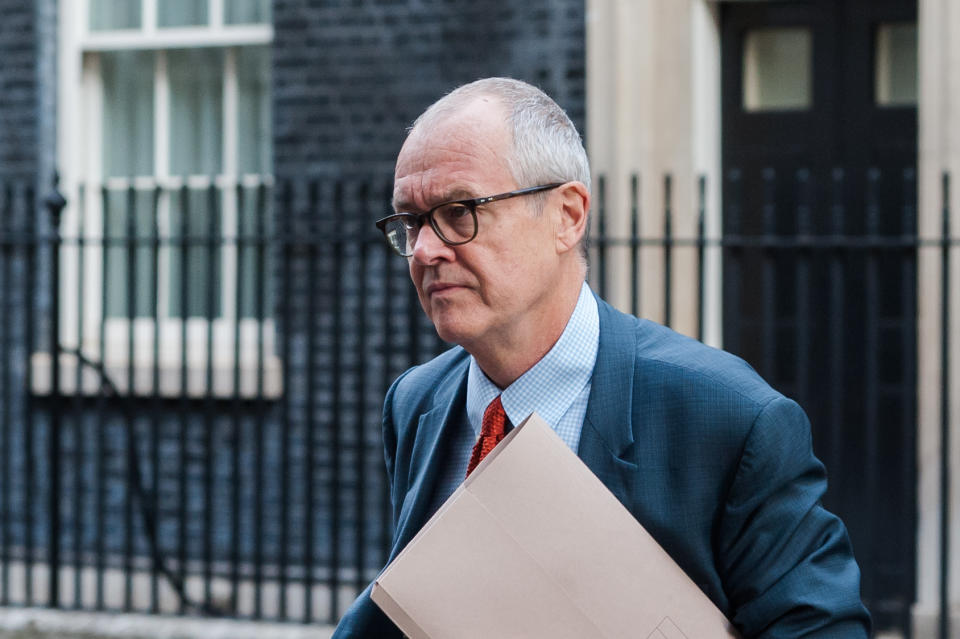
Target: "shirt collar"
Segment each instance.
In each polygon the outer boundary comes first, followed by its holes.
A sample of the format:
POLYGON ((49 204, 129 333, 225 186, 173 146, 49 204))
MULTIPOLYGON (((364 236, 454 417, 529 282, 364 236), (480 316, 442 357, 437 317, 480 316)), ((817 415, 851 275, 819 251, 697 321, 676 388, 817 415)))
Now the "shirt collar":
MULTIPOLYGON (((590 380, 596 359, 599 336, 599 317, 597 303, 588 285, 584 282, 575 308, 561 336, 546 355, 502 392, 501 401, 511 424, 517 425, 536 410, 545 421, 555 428, 560 419, 590 380), (551 401, 542 401, 548 393, 551 401)), ((501 392, 480 368, 475 359, 471 356, 467 387, 467 416, 474 434, 479 436, 484 410, 501 392)))

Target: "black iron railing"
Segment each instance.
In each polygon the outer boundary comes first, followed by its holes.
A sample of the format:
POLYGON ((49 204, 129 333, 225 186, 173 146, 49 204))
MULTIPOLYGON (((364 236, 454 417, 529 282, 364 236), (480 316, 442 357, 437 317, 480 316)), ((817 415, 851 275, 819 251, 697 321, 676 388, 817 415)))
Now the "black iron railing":
MULTIPOLYGON (((388 180, 272 182, 261 179, 238 183, 213 180, 181 183, 123 182, 70 188, 67 204, 53 196, 40 202, 29 185, 0 185, 0 605, 212 615, 332 623, 382 566, 390 544, 392 516, 380 442, 380 408, 386 388, 400 371, 445 349, 421 312, 402 259, 391 256, 371 223, 390 202, 388 180)), ((597 180, 590 283, 605 297, 626 289, 624 307, 637 315, 660 308, 659 322, 682 324, 701 339, 709 322, 722 325, 723 341, 810 412, 816 449, 832 474, 827 504, 845 518, 864 572, 864 595, 882 627, 907 628, 915 590, 917 257, 924 251, 942 256, 941 321, 949 327, 950 228, 946 196, 942 238, 918 237, 914 172, 850 176, 839 170, 822 177, 802 170, 753 178, 729 171, 724 184, 724 231, 708 236, 707 182, 650 179, 643 186, 660 192, 656 229, 642 229, 641 178, 628 178, 627 236, 612 237, 607 178, 597 180), (722 287, 723 318, 710 317, 705 298, 709 277, 722 287), (636 275, 657 263, 655 301, 636 275), (720 251, 724 276, 709 273, 706 255, 720 251), (680 188, 692 193, 690 210, 678 210, 680 188), (690 308, 675 293, 682 289, 695 290, 690 308), (903 515, 893 524, 888 516, 891 498, 903 515), (680 215, 693 234, 676 235, 680 215)), ((949 332, 943 332, 943 441, 948 442, 949 332)), ((944 445, 943 522, 947 522, 949 466, 944 445)), ((944 596, 950 547, 943 528, 944 596)))

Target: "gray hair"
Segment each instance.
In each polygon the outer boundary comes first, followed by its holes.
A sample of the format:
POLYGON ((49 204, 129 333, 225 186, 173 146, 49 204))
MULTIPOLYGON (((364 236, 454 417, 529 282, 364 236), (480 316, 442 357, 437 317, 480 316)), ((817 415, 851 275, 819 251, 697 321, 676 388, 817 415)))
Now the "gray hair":
POLYGON ((508 111, 508 122, 512 130, 513 150, 504 160, 519 188, 555 182, 580 181, 590 192, 590 171, 587 156, 581 137, 569 117, 557 103, 539 88, 517 79, 495 77, 478 80, 459 87, 436 102, 420 115, 410 129, 411 133, 420 126, 441 119, 475 98, 482 96, 491 96, 499 99, 508 111))

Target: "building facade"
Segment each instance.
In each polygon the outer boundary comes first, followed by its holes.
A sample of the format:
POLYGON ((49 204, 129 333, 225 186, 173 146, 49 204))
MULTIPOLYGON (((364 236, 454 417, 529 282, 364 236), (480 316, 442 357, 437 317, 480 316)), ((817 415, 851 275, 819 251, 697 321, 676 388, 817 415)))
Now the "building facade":
MULTIPOLYGON (((707 273, 700 305, 688 285, 697 266, 695 253, 675 256, 672 308, 664 309, 663 257, 653 251, 639 273, 643 302, 654 319, 672 315, 680 330, 694 331, 697 307, 706 305, 705 339, 741 354, 784 391, 801 399, 813 422, 815 447, 827 464, 831 485, 825 501, 845 517, 864 573, 864 593, 880 629, 897 628, 921 638, 943 632, 940 610, 953 608, 956 597, 956 477, 957 381, 956 248, 944 240, 945 226, 956 227, 956 192, 948 187, 957 163, 954 47, 943 35, 958 27, 958 10, 951 2, 694 2, 588 2, 588 132, 593 170, 609 175, 611 209, 630 210, 632 173, 647 177, 638 198, 641 224, 657 236, 664 223, 664 173, 682 185, 706 175, 706 235, 722 240, 712 255, 706 250, 707 273), (887 242, 915 246, 915 253, 856 252, 855 244, 887 242), (804 261, 827 236, 837 251, 824 253, 824 272, 804 261), (737 256, 759 234, 775 238, 758 244, 761 254, 741 262, 737 256), (777 245, 795 252, 777 263, 777 245), (806 360, 805 368, 778 364, 806 360), (843 262, 850 271, 828 269, 843 262), (767 309, 759 299, 775 299, 767 309)), ((696 190, 680 188, 672 196, 673 223, 693 237, 697 222, 696 190)), ((614 277, 621 306, 629 302, 629 278, 614 277)), ((629 257, 623 252, 614 268, 630 270, 629 257)), ((627 233, 628 216, 611 221, 627 233)))
MULTIPOLYGON (((51 220, 43 203, 56 172, 65 201, 60 243, 9 243, 0 299, 11 319, 0 323, 6 405, 0 461, 16 471, 0 476, 0 508, 14 524, 0 530, 0 544, 11 569, 55 559, 65 562, 61 600, 86 606, 165 611, 162 595, 82 598, 69 586, 96 553, 97 519, 82 510, 108 504, 101 521, 127 531, 106 544, 123 574, 163 583, 166 572, 200 578, 174 610, 220 603, 237 615, 331 622, 376 569, 388 534, 377 414, 385 386, 402 368, 443 348, 415 306, 402 265, 389 262, 369 227, 387 206, 393 160, 411 120, 439 95, 478 76, 507 75, 534 82, 556 98, 584 133, 596 178, 591 283, 615 304, 742 355, 811 414, 815 446, 831 474, 827 505, 844 517, 864 572, 864 595, 881 631, 935 637, 941 608, 960 599, 959 510, 960 398, 960 258, 942 246, 944 219, 957 226, 958 197, 943 176, 960 176, 960 88, 955 67, 960 11, 951 0, 888 1, 630 0, 499 1, 141 0, 1 0, 0 178, 7 236, 41 238, 51 220), (64 481, 62 516, 23 508, 21 494, 57 498, 42 463, 51 440, 83 491, 64 481), (141 447, 143 468, 132 467, 125 438, 141 447), (167 563, 136 564, 158 547, 167 563), (100 481, 97 459, 120 468, 100 481), (113 432, 119 445, 97 444, 97 432, 113 432), (147 521, 171 536, 150 541, 147 521), (152 502, 153 518, 131 505, 152 502), (103 398, 106 377, 119 398, 103 398)), ((24 604, 11 575, 0 578, 0 602, 24 604)))

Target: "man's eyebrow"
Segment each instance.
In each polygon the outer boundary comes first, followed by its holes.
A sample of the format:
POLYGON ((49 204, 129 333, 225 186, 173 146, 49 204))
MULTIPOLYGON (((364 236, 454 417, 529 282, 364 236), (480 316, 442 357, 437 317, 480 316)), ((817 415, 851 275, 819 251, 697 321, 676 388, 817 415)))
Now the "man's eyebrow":
MULTIPOLYGON (((444 203, 465 200, 475 199, 476 197, 473 192, 464 188, 456 188, 447 192, 441 197, 431 201, 430 208, 444 203)), ((394 210, 398 212, 421 212, 417 206, 404 199, 393 201, 394 210)))
POLYGON ((393 210, 398 212, 411 210, 412 207, 408 206, 408 204, 403 200, 398 200, 394 199, 392 203, 393 210))

